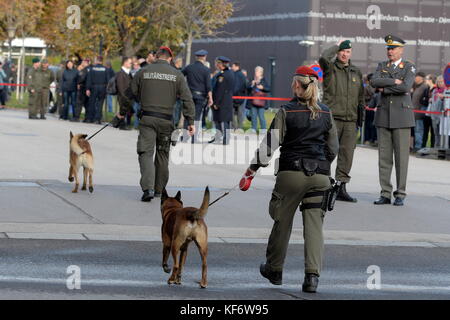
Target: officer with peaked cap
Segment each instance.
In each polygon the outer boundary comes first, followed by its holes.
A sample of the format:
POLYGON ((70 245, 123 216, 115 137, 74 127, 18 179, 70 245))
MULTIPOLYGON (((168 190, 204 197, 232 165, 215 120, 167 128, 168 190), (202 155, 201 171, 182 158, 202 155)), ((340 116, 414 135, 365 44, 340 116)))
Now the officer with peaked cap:
POLYGON ((381 197, 373 203, 377 205, 391 204, 392 191, 395 199, 394 206, 403 206, 406 195, 406 186, 408 169, 410 137, 411 128, 415 126, 415 121, 411 97, 411 89, 414 83, 416 71, 414 64, 402 58, 404 50, 405 41, 398 37, 389 34, 385 39, 387 51, 388 60, 379 64, 377 69, 371 80, 371 85, 381 92, 381 103, 377 110, 375 120, 375 125, 378 129, 379 135, 379 177, 381 188, 381 197), (393 192, 393 187, 391 183, 391 176, 393 165, 393 157, 395 160, 397 190, 393 192))
MULTIPOLYGON (((196 136, 198 135, 201 125, 202 113, 209 111, 205 107, 209 107, 213 104, 212 97, 212 93, 210 71, 205 65, 206 59, 208 52, 205 50, 200 50, 196 52, 195 51, 196 61, 183 69, 182 72, 185 76, 195 104, 195 118, 196 136)), ((193 136, 193 143, 197 139, 193 136)))
POLYGON ((245 176, 254 176, 259 168, 267 166, 276 149, 280 146, 279 170, 269 206, 269 214, 275 222, 269 239, 266 256, 266 263, 260 266, 260 273, 274 285, 282 285, 282 273, 295 214, 299 205, 303 215, 305 250, 305 278, 302 291, 311 293, 316 292, 321 271, 324 241, 322 229, 330 187, 330 167, 337 154, 339 146, 336 128, 329 108, 325 105, 318 102, 319 89, 317 72, 306 66, 302 66, 297 69, 292 82, 293 99, 287 104, 281 107, 273 121, 245 176))
POLYGON ((220 56, 216 58, 216 67, 219 71, 215 76, 213 80, 213 93, 212 91, 213 101, 212 109, 213 111, 213 118, 216 130, 216 136, 208 143, 222 143, 225 145, 229 144, 229 136, 233 114, 233 97, 235 77, 233 72, 229 67, 230 59, 224 56, 220 56))

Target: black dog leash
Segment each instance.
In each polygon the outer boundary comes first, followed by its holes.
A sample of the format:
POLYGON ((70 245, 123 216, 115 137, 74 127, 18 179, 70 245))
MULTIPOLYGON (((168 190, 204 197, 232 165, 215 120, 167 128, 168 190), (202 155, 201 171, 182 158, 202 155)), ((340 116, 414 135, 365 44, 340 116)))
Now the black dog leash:
POLYGON ((226 192, 221 196, 211 203, 208 205, 211 206, 219 201, 230 194, 233 191, 240 186, 239 185, 238 183, 237 185, 232 188, 226 192))
POLYGON ((112 123, 108 123, 105 125, 99 130, 88 138, 86 139, 89 140, 91 139, 107 127, 112 123))

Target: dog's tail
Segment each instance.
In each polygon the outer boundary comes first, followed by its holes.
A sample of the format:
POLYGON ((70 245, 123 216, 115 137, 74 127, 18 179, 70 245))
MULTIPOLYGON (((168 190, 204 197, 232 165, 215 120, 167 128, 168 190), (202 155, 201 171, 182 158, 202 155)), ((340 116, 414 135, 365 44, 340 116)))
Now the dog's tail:
POLYGON ((209 206, 210 196, 209 187, 206 187, 202 204, 200 208, 194 214, 194 219, 201 219, 205 217, 208 211, 209 206))

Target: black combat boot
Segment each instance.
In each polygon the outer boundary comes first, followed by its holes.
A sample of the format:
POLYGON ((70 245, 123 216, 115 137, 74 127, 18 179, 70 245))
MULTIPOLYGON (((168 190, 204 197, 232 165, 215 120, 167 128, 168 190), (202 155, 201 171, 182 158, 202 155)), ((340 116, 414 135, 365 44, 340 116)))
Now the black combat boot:
POLYGON ((261 264, 260 267, 260 272, 262 276, 269 280, 272 284, 277 285, 282 285, 282 272, 280 271, 274 271, 270 270, 270 267, 266 264, 261 264))
POLYGON ((311 273, 306 273, 308 274, 305 274, 304 282, 302 286, 302 291, 308 293, 316 293, 319 281, 319 276, 315 274, 311 273))
POLYGON ((336 200, 341 201, 356 203, 358 199, 354 198, 353 198, 347 193, 346 188, 346 183, 342 183, 337 196, 336 200))
POLYGON ((141 199, 142 202, 151 202, 151 201, 154 197, 154 191, 152 190, 145 190, 141 199))

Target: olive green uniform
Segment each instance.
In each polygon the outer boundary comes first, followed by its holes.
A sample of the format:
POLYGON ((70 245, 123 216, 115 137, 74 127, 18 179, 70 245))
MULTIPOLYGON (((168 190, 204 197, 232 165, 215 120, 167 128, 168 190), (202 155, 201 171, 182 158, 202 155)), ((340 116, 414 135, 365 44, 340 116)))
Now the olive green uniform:
MULTIPOLYGON (((135 99, 140 103, 143 114, 139 126, 139 135, 137 145, 141 175, 140 185, 143 191, 150 190, 161 193, 168 183, 169 175, 169 156, 171 141, 171 136, 174 129, 172 118, 174 106, 178 96, 183 102, 183 114, 189 125, 193 125, 194 121, 195 108, 189 88, 182 73, 171 66, 165 60, 157 60, 156 62, 147 66, 136 74, 131 83, 131 92, 135 99)), ((121 108, 120 114, 125 115, 127 110, 121 108)))
POLYGON ((34 76, 37 70, 33 67, 28 70, 26 78, 26 83, 28 86, 28 95, 29 93, 28 103, 29 117, 36 117, 38 112, 35 108, 35 91, 34 93, 30 90, 32 90, 31 84, 32 86, 34 76))
MULTIPOLYGON (((303 229, 305 261, 305 273, 321 274, 324 242, 322 229, 325 213, 321 206, 323 198, 323 192, 329 190, 331 186, 329 175, 316 173, 309 176, 302 171, 292 171, 288 170, 278 172, 275 185, 269 205, 269 213, 274 222, 266 253, 267 264, 272 271, 282 271, 292 229, 294 216, 300 204, 302 204, 303 229), (313 208, 304 208, 304 206, 313 204, 313 208)), ((286 141, 289 130, 286 120, 287 113, 291 112, 282 108, 276 115, 267 134, 258 150, 250 168, 255 171, 267 165, 275 150, 281 145, 283 154, 283 145, 286 141)), ((336 156, 339 146, 335 125, 330 113, 329 128, 325 134, 327 162, 331 163, 336 156)))
POLYGON ((381 196, 391 199, 393 188, 391 181, 391 177, 393 165, 393 156, 395 159, 397 189, 394 193, 394 197, 402 199, 406 198, 406 187, 409 159, 409 143, 411 128, 415 126, 415 122, 410 92, 414 82, 416 70, 414 64, 408 61, 404 60, 396 67, 388 61, 380 63, 371 81, 371 85, 375 88, 383 88, 380 105, 377 109, 375 120, 375 125, 378 129, 379 155, 379 177, 381 188, 381 196), (395 84, 395 79, 403 80, 403 84, 397 85, 395 84))
POLYGON ((49 91, 51 83, 55 80, 55 76, 53 72, 49 69, 45 70, 41 67, 33 72, 31 81, 30 86, 30 90, 34 90, 33 96, 33 107, 31 113, 35 115, 39 112, 42 118, 45 116, 49 101, 49 91))
POLYGON ((329 107, 332 111, 337 130, 339 142, 339 151, 335 176, 336 180, 347 183, 351 180, 350 173, 353 161, 354 151, 356 147, 358 114, 364 106, 364 91, 362 75, 361 71, 350 62, 347 66, 335 58, 340 48, 336 45, 324 51, 319 61, 321 67, 324 73, 323 88, 324 93, 323 98, 323 103, 329 107))

